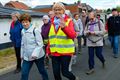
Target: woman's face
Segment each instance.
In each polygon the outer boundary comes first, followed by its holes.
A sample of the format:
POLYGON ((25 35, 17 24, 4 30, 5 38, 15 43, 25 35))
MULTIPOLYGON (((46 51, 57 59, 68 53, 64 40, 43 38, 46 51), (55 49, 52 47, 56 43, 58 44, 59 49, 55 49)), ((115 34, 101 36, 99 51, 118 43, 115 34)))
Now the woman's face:
POLYGON ((50 21, 47 19, 43 19, 43 23, 46 24, 50 21))
POLYGON ((11 16, 13 21, 17 21, 17 17, 14 15, 11 16))
POLYGON ((62 15, 63 13, 64 15, 64 10, 61 8, 60 7, 56 7, 55 9, 54 7, 54 12, 56 17, 61 17, 62 15))
POLYGON ((75 15, 75 19, 78 20, 79 19, 79 15, 75 15))
POLYGON ((92 11, 90 14, 89 12, 89 18, 90 20, 94 20, 95 19, 95 15, 92 11))
POLYGON ((30 22, 28 20, 24 20, 23 19, 22 24, 25 29, 28 29, 30 26, 30 22))

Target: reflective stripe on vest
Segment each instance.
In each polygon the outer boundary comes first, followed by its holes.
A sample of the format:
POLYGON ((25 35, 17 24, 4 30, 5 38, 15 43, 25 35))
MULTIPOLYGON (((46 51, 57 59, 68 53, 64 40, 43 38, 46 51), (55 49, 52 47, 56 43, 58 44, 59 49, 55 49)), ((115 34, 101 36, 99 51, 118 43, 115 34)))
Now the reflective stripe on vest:
MULTIPOLYGON (((61 28, 58 30, 57 35, 54 30, 56 30, 53 28, 55 28, 53 24, 51 24, 51 26, 49 34, 50 47, 50 51, 53 53, 53 52, 57 52, 62 54, 69 53, 74 53, 75 51, 74 44, 73 40, 67 37, 65 33, 61 30, 61 28)), ((71 19, 68 19, 65 24, 66 24, 66 26, 67 28, 71 19)))

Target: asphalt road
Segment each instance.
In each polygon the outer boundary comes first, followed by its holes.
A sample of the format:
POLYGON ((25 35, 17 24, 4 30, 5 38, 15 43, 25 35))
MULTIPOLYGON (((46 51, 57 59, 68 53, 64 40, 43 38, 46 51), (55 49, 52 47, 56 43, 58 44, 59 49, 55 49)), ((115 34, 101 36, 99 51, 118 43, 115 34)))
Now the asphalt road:
MULTIPOLYGON (((81 80, 120 80, 120 56, 119 54, 119 58, 115 59, 116 58, 113 58, 112 48, 110 46, 108 41, 106 39, 106 44, 103 49, 103 54, 106 60, 106 68, 104 69, 103 70, 101 62, 96 58, 96 55, 95 57, 95 73, 91 75, 86 75, 85 73, 88 69, 88 57, 87 48, 82 48, 82 54, 79 54, 77 58, 77 63, 74 65, 73 66, 72 70, 75 75, 80 77, 81 80)), ((15 74, 12 72, 14 71, 10 72, 6 74, 0 76, 0 80, 20 80, 20 78, 21 74, 19 73, 20 74, 15 74)), ((40 75, 39 74, 37 69, 35 65, 34 65, 31 70, 29 77, 29 80, 42 80, 40 75)), ((48 70, 49 80, 54 80, 52 71, 52 67, 50 66, 48 70)), ((67 80, 67 79, 63 77, 63 80, 67 80)))

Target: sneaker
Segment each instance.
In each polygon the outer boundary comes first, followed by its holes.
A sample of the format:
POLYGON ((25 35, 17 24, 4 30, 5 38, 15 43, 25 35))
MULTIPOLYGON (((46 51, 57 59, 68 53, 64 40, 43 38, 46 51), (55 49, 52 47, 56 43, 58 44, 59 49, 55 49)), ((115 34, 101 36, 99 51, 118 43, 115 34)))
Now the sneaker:
POLYGON ((78 54, 82 54, 81 50, 80 52, 79 50, 78 54))
POLYGON ((103 69, 106 67, 105 62, 103 62, 102 65, 103 69))
POLYGON ((15 74, 20 72, 22 70, 18 68, 18 70, 17 68, 14 72, 15 74))
POLYGON ((91 69, 85 73, 88 75, 93 74, 94 73, 94 69, 91 69))
POLYGON ((72 59, 72 63, 73 65, 76 64, 77 61, 76 60, 77 56, 75 54, 72 59))
POLYGON ((80 80, 80 79, 77 75, 75 79, 76 80, 80 80))
POLYGON ((113 58, 114 56, 114 58, 118 58, 118 54, 114 54, 113 58))

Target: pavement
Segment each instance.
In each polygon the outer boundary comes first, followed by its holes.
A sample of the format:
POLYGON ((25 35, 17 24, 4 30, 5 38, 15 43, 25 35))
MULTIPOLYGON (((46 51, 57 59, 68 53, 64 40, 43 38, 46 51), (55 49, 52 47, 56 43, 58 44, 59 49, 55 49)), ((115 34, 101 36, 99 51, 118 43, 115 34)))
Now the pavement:
MULTIPOLYGON (((102 65, 101 63, 95 55, 95 73, 90 75, 87 75, 85 74, 88 69, 88 56, 87 47, 83 48, 82 49, 82 54, 78 54, 77 57, 77 62, 74 66, 73 64, 72 71, 73 73, 81 79, 79 80, 120 80, 120 54, 118 58, 113 58, 112 48, 111 48, 109 43, 107 39, 106 42, 106 44, 103 49, 103 54, 105 58, 106 62, 106 68, 104 69, 103 70, 102 65)), ((9 72, 7 69, 4 71, 5 73, 1 75, 0 76, 0 80, 20 80, 21 74, 22 73, 15 74, 13 73, 14 67, 10 69, 9 68, 9 72)), ((36 67, 36 65, 33 65, 33 66, 30 72, 29 76, 29 80, 42 80, 41 78, 41 74, 40 76, 39 73, 36 67)), ((49 76, 49 80, 54 80, 53 74, 52 72, 52 68, 50 64, 49 69, 47 69, 48 74, 49 76)), ((61 80, 69 80, 65 78, 65 77, 61 77, 64 78, 61 80)), ((120 47, 120 44, 119 45, 120 47)))

